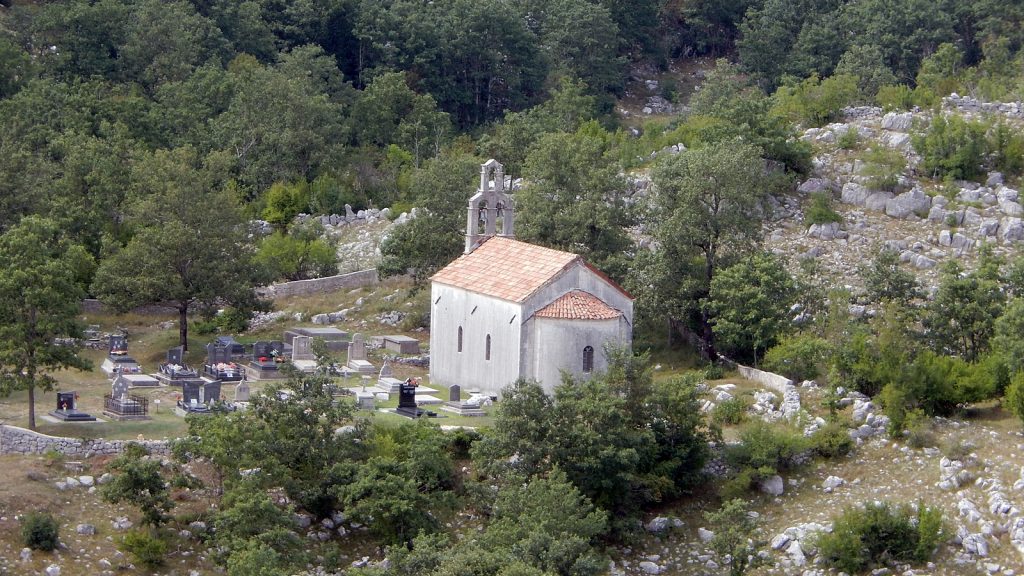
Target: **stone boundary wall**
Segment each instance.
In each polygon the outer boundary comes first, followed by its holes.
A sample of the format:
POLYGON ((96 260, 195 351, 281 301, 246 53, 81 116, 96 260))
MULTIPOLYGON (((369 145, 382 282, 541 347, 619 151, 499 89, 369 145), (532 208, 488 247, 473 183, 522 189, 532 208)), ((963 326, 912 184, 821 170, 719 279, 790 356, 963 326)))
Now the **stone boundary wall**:
MULTIPOLYGON (((178 312, 176 308, 168 306, 150 305, 137 307, 130 312, 143 315, 156 315, 163 316, 172 315, 176 316, 178 312)), ((81 310, 85 313, 114 313, 109 309, 98 299, 89 299, 84 299, 81 304, 81 310)))
POLYGON ((739 364, 735 364, 737 370, 741 376, 747 379, 755 381, 772 389, 778 392, 785 393, 787 387, 795 385, 793 381, 780 375, 739 364))
POLYGON ((257 290, 261 297, 274 298, 322 293, 340 289, 361 287, 378 284, 379 280, 376 269, 368 269, 355 272, 328 277, 296 281, 271 285, 257 290))
POLYGON ((51 449, 68 456, 84 458, 94 456, 119 454, 127 443, 135 442, 145 447, 151 454, 165 456, 170 454, 170 442, 165 440, 146 440, 142 441, 120 440, 88 439, 49 436, 18 427, 7 425, 0 425, 0 454, 42 454, 51 449))

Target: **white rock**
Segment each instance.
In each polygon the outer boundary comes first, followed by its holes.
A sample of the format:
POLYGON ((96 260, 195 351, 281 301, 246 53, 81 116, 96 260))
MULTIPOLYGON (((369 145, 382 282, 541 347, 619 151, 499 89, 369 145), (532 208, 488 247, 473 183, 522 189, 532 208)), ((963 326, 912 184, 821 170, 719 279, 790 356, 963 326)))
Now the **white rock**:
POLYGON ((760 481, 759 488, 762 492, 774 496, 778 496, 784 494, 784 482, 781 476, 777 475, 774 475, 760 481))
POLYGON ((698 536, 702 542, 707 543, 711 541, 714 536, 713 532, 702 527, 698 528, 698 536))
POLYGON ((55 564, 50 564, 45 570, 46 576, 60 576, 61 572, 61 568, 55 564))

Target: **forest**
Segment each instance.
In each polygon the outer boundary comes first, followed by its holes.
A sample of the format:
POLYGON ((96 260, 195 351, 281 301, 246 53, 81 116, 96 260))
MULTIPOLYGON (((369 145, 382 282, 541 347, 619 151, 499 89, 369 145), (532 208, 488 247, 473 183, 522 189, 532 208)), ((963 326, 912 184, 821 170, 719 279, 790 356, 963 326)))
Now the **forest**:
MULTIPOLYGON (((160 303, 178 310, 181 344, 199 318, 238 331, 252 312, 265 307, 252 288, 275 281, 333 275, 338 252, 316 224, 295 217, 388 207, 393 217, 417 207, 420 215, 394 230, 382 246, 381 276, 409 275, 417 287, 462 251, 465 206, 481 161, 496 157, 524 185, 516 194, 517 238, 581 254, 637 296, 636 348, 656 353, 694 345, 706 370, 656 382, 650 357, 619 355, 609 373, 585 383, 568 382, 550 398, 528 381, 509 388, 493 431, 450 435, 420 423, 389 430, 354 423, 348 407, 331 402, 317 378, 296 378, 293 397, 264 396, 248 414, 193 422, 193 435, 177 447, 182 460, 201 458, 214 471, 222 490, 215 540, 229 574, 284 574, 307 563, 289 526, 296 508, 323 522, 338 510, 367 522, 392 561, 366 574, 593 574, 606 568, 605 544, 627 541, 642 513, 698 489, 709 442, 720 440, 720 427, 699 417, 697 394, 720 354, 801 380, 821 379, 838 401, 838 389, 858 391, 882 403, 894 438, 922 429, 924 420, 997 398, 1024 419, 1024 260, 1000 257, 981 247, 975 269, 949 264, 929 294, 888 250, 860 269, 863 286, 853 292, 824 277, 811 261, 791 266, 762 247, 767 202, 790 191, 811 171, 813 151, 798 131, 836 121, 845 106, 873 105, 887 110, 934 110, 952 92, 1003 103, 1024 98, 1024 1, 967 0, 0 0, 0 390, 51 388, 49 371, 81 365, 52 339, 81 335, 72 312, 82 297, 93 296, 119 310, 160 303), (692 97, 667 80, 659 90, 681 113, 629 120, 618 109, 640 69, 661 73, 693 60, 708 64, 692 97), (470 507, 487 520, 473 539, 449 541, 437 518, 470 507), (638 172, 648 173, 655 193, 638 200, 630 189, 638 172), (871 318, 851 317, 849 304, 868 304, 880 311, 871 318), (454 474, 455 462, 473 462, 473 479, 454 474), (678 143, 686 152, 662 157, 654 153, 678 143), (286 507, 276 504, 268 488, 284 490, 286 507), (256 233, 254 220, 266 221, 272 232, 256 233)), ((922 159, 921 178, 950 183, 999 171, 1013 184, 1024 174, 1024 134, 1008 124, 951 118, 932 124, 913 144, 922 159)), ((722 498, 745 494, 803 449, 827 457, 849 449, 837 424, 810 440, 765 430, 748 431, 722 498)), ((119 485, 110 496, 140 503, 153 527, 163 524, 171 504, 156 488, 143 500, 131 485, 119 485)), ((142 480, 160 472, 130 452, 117 463, 142 480)), ((742 573, 745 541, 721 539, 742 573)), ((819 198, 814 219, 832 221, 830 199, 819 198)), ((932 535, 921 534, 912 560, 926 558, 932 535)), ((739 526, 738 503, 718 516, 739 526)), ((896 186, 890 173, 878 185, 896 186)))

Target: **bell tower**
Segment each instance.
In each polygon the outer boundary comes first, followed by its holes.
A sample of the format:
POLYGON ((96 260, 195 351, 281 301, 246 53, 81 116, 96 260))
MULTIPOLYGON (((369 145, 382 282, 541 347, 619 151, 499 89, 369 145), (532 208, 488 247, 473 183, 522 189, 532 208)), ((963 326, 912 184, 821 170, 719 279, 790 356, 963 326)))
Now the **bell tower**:
POLYGON ((506 191, 504 170, 502 165, 493 158, 481 165, 480 184, 478 191, 470 198, 467 209, 467 217, 466 240, 464 253, 469 255, 484 239, 494 236, 513 237, 514 208, 512 199, 506 191), (497 232, 499 217, 501 221, 501 231, 497 232))

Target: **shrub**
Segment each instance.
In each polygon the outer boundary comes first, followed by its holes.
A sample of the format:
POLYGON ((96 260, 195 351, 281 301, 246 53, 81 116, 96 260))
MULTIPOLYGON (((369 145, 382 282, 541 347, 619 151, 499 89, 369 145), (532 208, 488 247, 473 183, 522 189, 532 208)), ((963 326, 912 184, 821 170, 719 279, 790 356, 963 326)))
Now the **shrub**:
POLYGON ((868 151, 864 158, 866 164, 863 173, 867 178, 867 186, 872 189, 892 192, 896 190, 899 184, 899 178, 906 166, 906 160, 900 152, 880 146, 876 146, 868 151))
POLYGON ((725 482, 720 489, 720 495, 724 498, 741 497, 743 493, 752 488, 761 480, 775 474, 779 471, 795 466, 810 447, 808 440, 797 431, 784 426, 768 424, 759 420, 745 427, 740 434, 740 444, 727 448, 726 457, 730 464, 739 470, 736 476, 725 482))
POLYGON ((914 96, 913 91, 905 85, 900 85, 889 85, 880 87, 876 95, 876 101, 886 112, 896 110, 908 110, 914 106, 914 96))
POLYGON ((843 219, 841 215, 832 208, 832 197, 828 194, 819 192, 811 195, 811 201, 808 207, 805 211, 805 219, 808 224, 823 224, 837 222, 842 222, 843 219))
POLYGON ((739 424, 745 420, 748 402, 742 398, 736 397, 721 402, 712 410, 711 415, 712 422, 719 425, 735 425, 739 424))
POLYGON ((1024 371, 1020 371, 1012 380, 1010 384, 1007 388, 1003 402, 1003 406, 1016 416, 1024 423, 1024 371))
POLYGON ((811 448, 818 454, 824 457, 829 458, 844 456, 848 454, 852 451, 854 444, 845 427, 835 422, 831 422, 825 426, 815 431, 810 437, 811 448))
POLYGON ((811 334, 804 333, 785 337, 775 346, 768 350, 764 358, 763 364, 767 370, 781 374, 797 382, 814 379, 821 375, 821 368, 829 355, 830 348, 828 342, 811 334))
POLYGON ((158 537, 153 535, 146 531, 136 530, 126 534, 122 540, 122 546, 123 550, 131 554, 135 561, 146 566, 151 567, 159 566, 164 563, 167 547, 166 542, 158 537))
POLYGON ((58 546, 59 538, 59 523, 51 514, 44 512, 30 512, 23 517, 21 521, 22 527, 21 531, 24 545, 33 549, 45 551, 52 551, 58 546))
POLYGON ((962 439, 957 438, 949 440, 943 447, 943 455, 951 460, 962 460, 968 457, 973 450, 973 446, 962 439))
POLYGON ((788 85, 780 87, 773 96, 774 104, 774 111, 794 121, 811 126, 820 126, 838 118, 843 107, 856 102, 859 96, 858 79, 854 76, 838 74, 819 81, 818 75, 813 75, 795 85, 788 85))
POLYGON ((922 410, 919 409, 908 412, 905 420, 907 433, 906 434, 906 440, 908 445, 913 448, 921 448, 935 446, 936 440, 929 420, 922 410))
POLYGON ((874 566, 890 562, 905 562, 920 563, 926 561, 945 537, 941 511, 919 503, 916 510, 909 506, 894 507, 887 503, 872 503, 860 508, 849 508, 834 520, 832 533, 820 533, 814 544, 819 548, 819 557, 834 569, 850 573, 864 572, 874 566))
POLYGON ((954 179, 971 179, 982 175, 982 163, 986 150, 985 126, 979 122, 966 120, 960 116, 954 115, 947 118, 940 115, 934 118, 926 133, 915 137, 913 141, 914 148, 922 157, 921 167, 929 175, 936 178, 948 176, 954 179))
POLYGON ((837 139, 837 148, 845 150, 852 150, 858 147, 859 141, 859 134, 857 130, 852 127, 841 134, 837 139))

